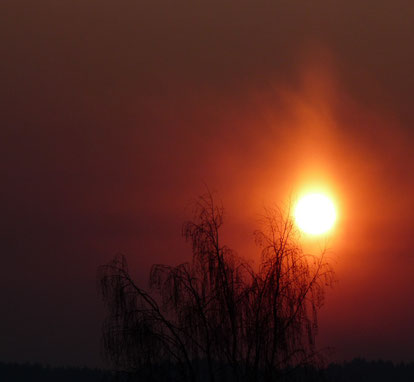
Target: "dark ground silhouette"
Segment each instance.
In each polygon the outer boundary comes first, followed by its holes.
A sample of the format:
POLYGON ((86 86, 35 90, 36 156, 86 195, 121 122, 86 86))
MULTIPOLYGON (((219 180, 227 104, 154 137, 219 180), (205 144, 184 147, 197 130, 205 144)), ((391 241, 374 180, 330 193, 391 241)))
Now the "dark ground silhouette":
POLYGON ((28 363, 24 364, 10 363, 6 363, 0 362, 0 381, 9 382, 81 382, 95 382, 109 380, 110 374, 105 371, 97 369, 72 367, 52 367, 39 364, 32 364, 28 363))
POLYGON ((380 360, 374 361, 369 361, 359 358, 355 358, 354 360, 341 364, 330 364, 325 371, 329 381, 347 382, 352 381, 356 382, 369 381, 381 382, 384 381, 414 381, 414 362, 395 364, 389 361, 384 361, 380 360))
MULTIPOLYGON (((414 362, 395 364, 389 361, 369 361, 359 358, 354 359, 354 360, 340 364, 333 363, 329 365, 324 369, 320 371, 313 371, 309 369, 298 374, 296 380, 299 381, 316 381, 318 380, 330 382, 383 382, 387 381, 406 382, 410 382, 414 381, 414 362)), ((99 382, 111 381, 112 374, 107 371, 97 369, 66 367, 51 367, 38 364, 27 364, 5 363, 0 362, 0 381, 9 382, 99 382)))

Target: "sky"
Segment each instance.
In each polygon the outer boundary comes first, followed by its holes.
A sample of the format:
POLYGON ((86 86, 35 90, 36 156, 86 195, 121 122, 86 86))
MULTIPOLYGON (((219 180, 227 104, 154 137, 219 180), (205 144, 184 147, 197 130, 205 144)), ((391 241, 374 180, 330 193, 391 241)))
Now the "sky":
POLYGON ((97 290, 96 269, 119 252, 125 253, 137 282, 144 286, 152 263, 179 264, 192 255, 180 235, 182 223, 191 217, 191 202, 209 186, 226 207, 225 233, 228 244, 249 261, 259 261, 259 250, 254 246, 252 233, 258 226, 264 206, 283 205, 303 191, 319 188, 330 194, 338 207, 338 222, 326 241, 339 283, 327 293, 325 305, 320 312, 318 346, 330 348, 331 360, 346 360, 356 356, 413 362, 414 282, 414 160, 412 152, 414 113, 412 106, 414 83, 414 6, 411 1, 327 1, 229 0, 225 1, 109 0, 0 1, 0 178, 0 237, 2 249, 0 273, 0 338, 0 361, 100 366, 99 341, 104 312, 97 290))

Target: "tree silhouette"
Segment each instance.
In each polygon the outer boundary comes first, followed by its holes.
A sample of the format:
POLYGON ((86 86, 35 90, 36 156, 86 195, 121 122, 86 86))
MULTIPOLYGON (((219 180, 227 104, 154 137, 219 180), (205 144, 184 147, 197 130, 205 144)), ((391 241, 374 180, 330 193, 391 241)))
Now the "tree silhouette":
POLYGON ((262 231, 255 232, 255 239, 261 250, 261 263, 257 271, 220 241, 220 232, 223 222, 223 206, 215 204, 211 193, 198 199, 193 221, 183 224, 183 235, 192 246, 192 260, 177 266, 154 265, 150 271, 149 292, 142 289, 131 279, 125 256, 119 255, 99 269, 100 290, 108 312, 103 328, 103 348, 105 357, 115 370, 122 371, 140 380, 157 381, 167 380, 194 381, 267 381, 280 379, 296 368, 314 364, 318 358, 314 341, 317 330, 317 310, 322 305, 325 287, 333 283, 333 271, 324 258, 324 253, 317 256, 306 255, 298 244, 298 237, 289 213, 284 215, 280 210, 267 210, 262 231))

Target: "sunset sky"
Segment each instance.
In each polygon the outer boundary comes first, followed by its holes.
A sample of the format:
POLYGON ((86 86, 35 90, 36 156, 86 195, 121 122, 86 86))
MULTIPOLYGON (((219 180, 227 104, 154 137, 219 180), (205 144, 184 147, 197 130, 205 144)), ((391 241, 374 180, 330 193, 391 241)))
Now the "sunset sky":
POLYGON ((308 190, 321 189, 332 197, 337 209, 337 223, 324 240, 338 280, 320 313, 319 347, 332 347, 332 360, 344 360, 358 356, 403 361, 414 361, 414 5, 412 1, 395 1, 203 0, 197 1, 137 0, 113 1, 105 0, 2 0, 0 4, 0 173, 1 179, 0 234, 2 250, 0 272, 0 361, 100 366, 99 341, 104 311, 96 288, 96 269, 120 251, 126 255, 137 281, 144 287, 151 263, 177 264, 190 258, 190 249, 180 236, 182 223, 191 216, 191 202, 209 186, 226 207, 225 236, 228 244, 250 262, 260 260, 252 233, 258 226, 264 206, 283 205, 308 190))

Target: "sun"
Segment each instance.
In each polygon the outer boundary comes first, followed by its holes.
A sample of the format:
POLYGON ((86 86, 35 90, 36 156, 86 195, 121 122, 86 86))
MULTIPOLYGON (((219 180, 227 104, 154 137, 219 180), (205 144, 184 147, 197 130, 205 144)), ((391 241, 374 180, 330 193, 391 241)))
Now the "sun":
POLYGON ((300 198, 294 209, 294 216, 296 223, 301 230, 308 234, 317 235, 327 232, 333 227, 336 219, 336 209, 331 199, 323 194, 317 193, 311 193, 313 194, 308 194, 300 198))

